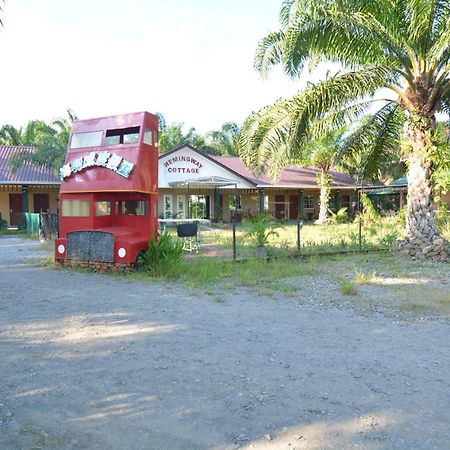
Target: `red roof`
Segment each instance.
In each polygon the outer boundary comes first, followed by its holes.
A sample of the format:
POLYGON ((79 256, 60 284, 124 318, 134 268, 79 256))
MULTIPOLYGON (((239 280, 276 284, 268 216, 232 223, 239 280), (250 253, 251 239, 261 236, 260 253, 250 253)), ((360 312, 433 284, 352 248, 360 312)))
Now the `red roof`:
POLYGON ((60 181, 52 169, 37 166, 28 161, 27 161, 13 173, 9 166, 9 162, 13 156, 24 151, 32 153, 36 151, 36 148, 32 147, 12 146, 0 146, 0 184, 50 184, 59 185, 60 181))
MULTIPOLYGON (((285 167, 280 173, 276 181, 271 180, 266 174, 260 175, 254 175, 247 169, 240 158, 235 156, 212 156, 212 158, 233 171, 259 185, 287 187, 317 188, 317 181, 316 177, 319 170, 316 168, 307 168, 296 166, 285 167)), ((355 186, 355 180, 351 177, 336 171, 331 170, 332 179, 331 186, 337 188, 347 188, 355 186)))

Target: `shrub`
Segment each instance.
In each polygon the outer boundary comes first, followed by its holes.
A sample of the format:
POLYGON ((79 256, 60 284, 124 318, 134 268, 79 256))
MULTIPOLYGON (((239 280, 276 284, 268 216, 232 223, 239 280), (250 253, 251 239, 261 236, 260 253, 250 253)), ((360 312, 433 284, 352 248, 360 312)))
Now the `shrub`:
POLYGON ((269 215, 263 214, 259 214, 259 215, 250 219, 246 219, 244 223, 248 224, 249 229, 247 233, 246 232, 246 237, 258 247, 262 247, 266 246, 269 242, 269 238, 272 236, 278 237, 279 235, 274 226, 269 223, 274 219, 269 215))
POLYGON ((348 216, 347 207, 342 207, 344 208, 340 208, 336 213, 330 211, 330 222, 334 224, 340 224, 348 222, 348 216))
POLYGON ((345 280, 341 282, 340 287, 342 294, 347 295, 356 295, 358 291, 354 282, 345 280))
POLYGON ((368 195, 365 193, 361 193, 361 200, 362 208, 361 217, 364 224, 366 226, 370 224, 378 223, 380 221, 380 217, 368 195))
POLYGON ((148 250, 140 257, 139 263, 143 265, 143 269, 155 276, 173 276, 176 272, 183 255, 183 243, 173 238, 168 233, 164 232, 156 240, 153 236, 149 242, 148 250))

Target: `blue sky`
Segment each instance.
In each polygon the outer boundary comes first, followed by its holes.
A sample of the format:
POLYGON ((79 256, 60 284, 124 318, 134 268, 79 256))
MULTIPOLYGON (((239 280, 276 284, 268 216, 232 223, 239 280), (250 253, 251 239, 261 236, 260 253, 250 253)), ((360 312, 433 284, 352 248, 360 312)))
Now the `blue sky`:
POLYGON ((183 122, 188 126, 194 126, 201 132, 219 128, 226 121, 242 122, 249 113, 262 107, 280 97, 292 95, 309 81, 316 81, 323 71, 303 76, 300 80, 289 81, 277 67, 266 81, 253 69, 253 58, 259 38, 278 27, 278 16, 281 0, 190 0, 130 0, 126 1, 104 0, 78 0, 74 2, 51 0, 8 0, 4 16, 5 27, 0 32, 0 50, 3 58, 3 69, 0 74, 2 93, 0 124, 9 123, 19 126, 31 119, 40 118, 47 120, 63 115, 69 106, 82 118, 143 110, 163 112, 168 122, 183 122))

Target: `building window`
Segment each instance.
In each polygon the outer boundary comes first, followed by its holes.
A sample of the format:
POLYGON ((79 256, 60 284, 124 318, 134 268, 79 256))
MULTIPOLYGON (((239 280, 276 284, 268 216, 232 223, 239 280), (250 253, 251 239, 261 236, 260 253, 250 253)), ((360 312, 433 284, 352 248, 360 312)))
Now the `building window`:
POLYGON ((139 216, 143 215, 147 215, 148 209, 148 202, 145 200, 130 200, 126 201, 116 201, 116 215, 135 215, 139 216))
POLYGON ((185 196, 183 195, 178 195, 177 198, 177 218, 184 219, 185 217, 185 196))
POLYGON ((189 212, 190 218, 205 219, 209 217, 209 213, 208 208, 209 203, 207 203, 207 196, 201 195, 191 195, 189 198, 189 212))
POLYGON ((240 210, 242 209, 241 196, 239 195, 230 195, 229 198, 229 209, 232 210, 240 210))
POLYGON ((102 138, 103 132, 101 131, 97 131, 93 132, 86 132, 76 133, 72 135, 70 148, 76 149, 77 148, 82 148, 100 146, 102 138))
POLYGON ((90 202, 86 200, 62 200, 62 216, 67 217, 89 217, 90 215, 89 210, 90 202))
POLYGON ((304 208, 307 209, 314 209, 314 196, 309 195, 305 195, 304 198, 304 208))
POLYGON ((106 132, 105 143, 106 146, 111 145, 130 144, 139 142, 139 133, 140 127, 131 127, 129 128, 109 130, 106 132))
POLYGON ((95 208, 96 216, 109 216, 111 213, 111 202, 107 201, 99 201, 95 202, 95 208))
POLYGON ((172 218, 172 212, 173 214, 172 205, 172 195, 164 195, 164 217, 165 219, 172 218))
POLYGON ((143 141, 145 144, 152 145, 152 131, 150 129, 146 128, 144 132, 144 137, 143 141))
POLYGON ((269 209, 269 199, 268 195, 264 195, 264 211, 268 211, 269 209))

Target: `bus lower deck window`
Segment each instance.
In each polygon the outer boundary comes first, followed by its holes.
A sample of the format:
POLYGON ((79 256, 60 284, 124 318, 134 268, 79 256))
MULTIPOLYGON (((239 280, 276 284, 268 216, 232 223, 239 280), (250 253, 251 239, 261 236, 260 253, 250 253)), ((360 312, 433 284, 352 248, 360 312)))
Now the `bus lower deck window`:
POLYGON ((116 214, 121 215, 147 215, 148 211, 148 205, 146 200, 137 200, 139 201, 131 200, 125 201, 116 201, 116 214))

